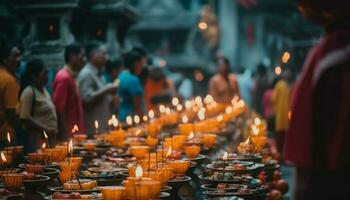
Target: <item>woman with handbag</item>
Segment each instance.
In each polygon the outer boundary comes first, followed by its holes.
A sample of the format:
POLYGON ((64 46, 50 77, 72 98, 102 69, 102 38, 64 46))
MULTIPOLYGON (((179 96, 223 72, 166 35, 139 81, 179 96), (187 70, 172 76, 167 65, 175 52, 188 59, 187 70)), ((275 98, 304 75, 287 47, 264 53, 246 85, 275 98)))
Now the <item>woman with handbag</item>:
POLYGON ((34 59, 29 61, 26 67, 21 83, 21 89, 20 104, 19 115, 22 122, 23 128, 26 134, 26 141, 25 148, 28 152, 32 152, 41 147, 46 140, 44 136, 44 132, 47 134, 49 142, 47 145, 53 146, 55 142, 56 136, 58 130, 56 109, 54 105, 49 94, 45 88, 45 86, 48 80, 48 68, 41 59, 34 59))

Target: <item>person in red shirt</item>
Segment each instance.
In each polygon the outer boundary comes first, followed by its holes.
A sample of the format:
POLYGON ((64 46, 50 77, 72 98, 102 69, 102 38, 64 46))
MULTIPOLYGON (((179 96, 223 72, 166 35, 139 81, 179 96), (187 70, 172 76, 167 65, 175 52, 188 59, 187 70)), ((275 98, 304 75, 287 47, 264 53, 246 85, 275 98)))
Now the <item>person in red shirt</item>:
POLYGON ((73 129, 76 124, 79 130, 74 130, 74 134, 85 134, 85 133, 82 102, 77 84, 75 79, 79 72, 85 64, 86 59, 85 55, 85 51, 83 47, 79 44, 69 44, 65 49, 65 57, 66 65, 57 73, 53 83, 53 96, 52 96, 54 104, 55 104, 58 117, 59 133, 58 139, 65 140, 70 137, 73 133, 73 129))
POLYGON ((307 18, 318 22, 325 28, 326 34, 319 44, 312 49, 309 54, 299 80, 296 84, 292 100, 291 115, 289 130, 286 135, 285 154, 285 159, 293 163, 297 169, 296 199, 315 199, 319 200, 328 199, 344 200, 350 197, 349 183, 350 175, 350 94, 349 90, 350 82, 350 12, 348 0, 299 0, 299 7, 302 12, 307 18))

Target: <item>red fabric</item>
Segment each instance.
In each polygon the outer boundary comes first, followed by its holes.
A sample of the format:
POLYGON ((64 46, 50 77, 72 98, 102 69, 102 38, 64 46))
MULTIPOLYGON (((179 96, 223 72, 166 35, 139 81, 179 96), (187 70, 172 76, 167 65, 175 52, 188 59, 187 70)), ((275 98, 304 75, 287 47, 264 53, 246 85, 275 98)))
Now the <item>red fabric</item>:
POLYGON ((273 116, 274 114, 272 102, 272 98, 273 90, 271 89, 268 90, 264 92, 266 93, 264 93, 262 103, 264 111, 264 116, 265 118, 269 118, 273 116))
POLYGON ((60 113, 64 113, 66 121, 66 128, 67 132, 71 134, 71 131, 76 124, 79 128, 79 131, 75 134, 85 134, 83 115, 83 111, 82 102, 79 92, 78 88, 74 79, 70 73, 65 69, 61 69, 57 74, 53 83, 53 94, 52 98, 54 103, 56 107, 56 111, 60 113))
MULTIPOLYGON (((289 130, 286 135, 285 154, 286 160, 290 161, 298 167, 307 168, 312 168, 312 143, 313 139, 312 137, 314 129, 313 126, 314 121, 313 116, 313 103, 315 102, 314 95, 314 90, 317 83, 312 80, 319 64, 326 56, 335 51, 341 49, 350 44, 350 30, 343 30, 334 32, 328 35, 310 52, 302 72, 299 80, 296 85, 292 99, 292 105, 291 109, 292 115, 289 130)), ((342 147, 341 145, 334 145, 331 152, 339 152, 342 147)), ((335 155, 331 153, 327 155, 326 161, 333 162, 330 158, 335 155)), ((335 102, 339 102, 342 100, 334 99, 335 102)), ((335 167, 334 163, 329 165, 335 167)), ((337 138, 341 138, 339 135, 337 138)))

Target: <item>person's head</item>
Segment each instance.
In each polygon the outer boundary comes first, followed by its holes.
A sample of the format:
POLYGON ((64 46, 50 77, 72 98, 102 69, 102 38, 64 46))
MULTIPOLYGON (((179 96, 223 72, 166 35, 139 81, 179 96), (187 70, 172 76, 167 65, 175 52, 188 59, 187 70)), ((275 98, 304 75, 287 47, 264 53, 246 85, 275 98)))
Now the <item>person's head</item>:
POLYGON ((19 66, 21 58, 21 53, 20 49, 17 44, 12 43, 8 43, 4 40, 1 40, 3 41, 0 41, 0 64, 4 66, 9 70, 13 72, 17 70, 19 66))
POLYGON ((152 81, 157 82, 162 81, 166 81, 166 76, 163 71, 162 68, 156 67, 158 68, 154 68, 150 71, 150 75, 149 77, 152 81))
POLYGON ((350 18, 349 0, 297 0, 298 5, 299 9, 306 18, 310 20, 318 23, 326 27, 333 26, 331 25, 350 21, 349 20, 350 18))
POLYGON ((138 76, 139 75, 140 75, 143 70, 144 65, 143 64, 142 55, 134 51, 130 51, 124 55, 124 63, 125 67, 129 70, 134 74, 138 76))
POLYGON ((111 80, 115 80, 118 76, 119 73, 121 69, 121 61, 119 60, 108 60, 106 66, 105 71, 106 69, 106 71, 110 77, 111 80))
POLYGON ((96 68, 101 69, 106 65, 107 59, 108 58, 107 55, 106 47, 102 44, 98 42, 90 42, 86 47, 86 51, 87 57, 89 62, 96 67, 96 68))
POLYGON ((282 72, 282 78, 288 81, 292 81, 293 75, 291 69, 287 67, 285 67, 282 72))
POLYGON ((44 60, 38 59, 33 59, 27 62, 26 68, 21 81, 21 89, 23 92, 23 89, 29 85, 34 85, 38 87, 43 87, 47 84, 48 80, 48 75, 49 71, 48 68, 43 61, 44 60))
POLYGON ((227 76, 229 74, 230 70, 230 63, 228 59, 223 57, 224 58, 218 58, 217 61, 217 71, 220 75, 227 76))
POLYGON ((267 68, 264 64, 260 63, 257 67, 257 75, 262 76, 266 75, 267 71, 267 68))
POLYGON ((131 50, 134 51, 141 55, 142 57, 142 63, 144 67, 147 66, 148 62, 148 58, 147 53, 145 49, 141 47, 135 47, 131 50))
POLYGON ((81 45, 78 43, 73 43, 66 46, 64 54, 65 60, 66 63, 75 71, 80 71, 85 64, 86 61, 85 50, 82 45, 81 45))

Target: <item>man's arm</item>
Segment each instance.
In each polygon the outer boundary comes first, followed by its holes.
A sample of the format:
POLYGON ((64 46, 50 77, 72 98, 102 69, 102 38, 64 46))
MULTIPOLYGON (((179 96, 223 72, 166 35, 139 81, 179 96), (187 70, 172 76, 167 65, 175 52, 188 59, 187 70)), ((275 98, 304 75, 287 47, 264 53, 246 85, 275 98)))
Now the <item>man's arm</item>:
POLYGON ((94 90, 94 85, 95 85, 94 81, 94 77, 91 76, 91 75, 85 74, 87 75, 83 75, 80 77, 78 79, 80 90, 81 95, 84 103, 89 106, 89 105, 93 105, 103 96, 108 93, 115 93, 117 88, 116 86, 115 86, 111 83, 102 88, 98 90, 94 90))

